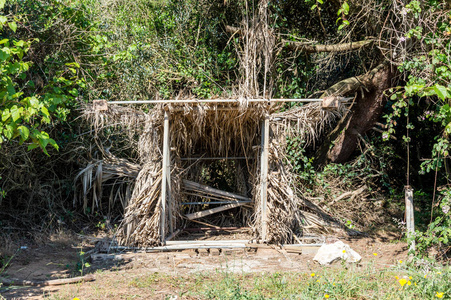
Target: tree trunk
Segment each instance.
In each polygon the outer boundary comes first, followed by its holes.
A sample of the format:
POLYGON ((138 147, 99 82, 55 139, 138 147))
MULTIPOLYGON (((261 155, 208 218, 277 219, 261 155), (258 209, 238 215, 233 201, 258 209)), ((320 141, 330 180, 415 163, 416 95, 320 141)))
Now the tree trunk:
POLYGON ((359 136, 364 134, 371 129, 381 116, 386 100, 384 93, 385 90, 391 87, 391 80, 393 76, 393 71, 389 65, 380 65, 370 72, 364 75, 344 80, 331 87, 324 95, 339 94, 343 95, 346 93, 355 92, 359 89, 362 91, 357 94, 355 102, 350 112, 347 113, 332 132, 327 136, 324 142, 317 152, 315 161, 318 166, 322 166, 330 162, 335 163, 341 163, 346 162, 354 151, 357 145, 359 136), (333 146, 329 147, 332 142, 333 146))

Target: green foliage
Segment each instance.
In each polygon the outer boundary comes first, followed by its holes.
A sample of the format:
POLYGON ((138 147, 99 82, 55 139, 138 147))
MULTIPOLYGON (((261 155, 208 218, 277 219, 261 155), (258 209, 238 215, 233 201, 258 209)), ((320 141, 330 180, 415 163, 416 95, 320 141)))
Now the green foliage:
POLYGON ((235 74, 237 62, 236 54, 231 43, 227 44, 228 38, 221 33, 221 27, 226 18, 230 18, 229 9, 224 9, 219 3, 200 0, 168 1, 153 2, 141 0, 132 2, 118 1, 116 5, 102 6, 91 0, 89 4, 102 32, 97 33, 98 49, 106 53, 102 67, 97 70, 97 80, 94 88, 90 92, 94 98, 146 99, 159 98, 174 98, 181 95, 193 95, 198 98, 208 98, 223 94, 236 78, 235 74), (105 15, 114 17, 105 19, 105 15))
POLYGON ((346 18, 347 15, 349 15, 349 9, 350 9, 349 5, 346 0, 342 5, 340 9, 338 10, 337 15, 339 16, 337 19, 336 23, 337 23, 341 20, 342 22, 338 28, 338 31, 342 30, 345 27, 350 25, 350 23, 346 18))
MULTIPOLYGON (((60 148, 47 131, 58 122, 66 120, 73 102, 78 93, 78 87, 83 86, 84 80, 78 78, 77 73, 80 66, 77 62, 62 62, 63 67, 57 69, 39 91, 33 78, 33 61, 27 60, 29 53, 41 41, 36 36, 25 39, 16 38, 20 35, 15 19, 19 19, 25 23, 28 16, 18 14, 16 15, 1 16, 0 29, 2 34, 0 54, 0 109, 1 113, 0 126, 0 144, 8 141, 17 139, 20 145, 24 143, 28 145, 29 150, 40 147, 44 153, 48 155, 46 148, 49 144, 56 149, 60 148)), ((47 62, 52 61, 48 57, 47 62)), ((40 12, 45 14, 46 10, 40 12)))
POLYGON ((78 254, 78 259, 75 266, 76 268, 77 273, 79 272, 81 276, 85 275, 86 270, 90 268, 91 267, 90 263, 86 261, 85 252, 84 252, 81 250, 78 254))
MULTIPOLYGON (((388 130, 382 135, 387 141, 396 131, 397 120, 403 116, 408 117, 410 108, 416 105, 415 99, 434 98, 434 105, 430 106, 420 118, 424 121, 431 121, 440 125, 442 129, 439 135, 435 136, 435 143, 432 148, 432 156, 421 164, 422 172, 428 172, 439 169, 444 165, 444 159, 449 156, 449 136, 451 132, 451 109, 448 102, 451 97, 451 69, 449 62, 451 41, 448 37, 451 33, 451 26, 444 15, 435 21, 438 29, 434 32, 424 32, 423 28, 418 26, 411 28, 403 39, 413 39, 420 40, 427 48, 432 49, 425 53, 421 53, 404 62, 399 66, 399 70, 408 76, 408 80, 405 85, 390 90, 392 105, 392 112, 386 115, 388 130), (431 70, 425 74, 424 70, 431 70)), ((425 9, 434 10, 439 7, 437 3, 430 4, 424 7, 417 1, 412 1, 405 6, 406 14, 410 14, 416 20, 422 17, 421 13, 425 9)), ((410 130, 416 129, 411 122, 405 127, 410 130)), ((410 143, 410 137, 404 135, 403 140, 410 143)))
POLYGON ((390 149, 385 149, 387 155, 385 155, 373 145, 368 145, 367 153, 363 153, 350 162, 341 164, 335 163, 328 164, 321 170, 316 170, 313 161, 313 156, 309 156, 303 140, 299 137, 291 137, 287 139, 287 158, 297 179, 302 185, 304 191, 312 193, 318 189, 322 192, 331 193, 329 183, 335 179, 340 178, 340 186, 347 188, 353 188, 354 184, 358 181, 375 184, 371 182, 372 178, 377 178, 384 188, 392 192, 390 183, 386 171, 388 166, 387 157, 389 153, 390 149), (373 161, 369 157, 378 157, 378 159, 373 161))
POLYGON ((310 186, 314 185, 317 172, 315 171, 313 163, 313 158, 308 158, 305 154, 304 141, 299 137, 292 137, 287 139, 287 144, 286 146, 287 156, 292 167, 292 169, 297 175, 298 179, 302 181, 306 186, 310 186))
POLYGON ((184 286, 184 291, 188 290, 187 294, 195 296, 199 295, 208 299, 345 299, 368 299, 372 298, 383 299, 437 299, 437 293, 442 293, 444 299, 448 299, 451 288, 449 268, 439 269, 433 268, 428 271, 424 271, 419 268, 412 267, 404 263, 381 269, 376 269, 377 257, 373 261, 359 268, 351 266, 335 269, 326 268, 314 273, 295 273, 291 272, 254 274, 215 274, 215 276, 203 276, 200 284, 194 285, 186 281, 181 282, 184 286), (215 284, 211 284, 210 278, 215 278, 215 284))
MULTIPOLYGON (((3 48, 0 51, 0 108, 1 112, 0 133, 0 144, 5 141, 18 138, 21 144, 32 139, 29 149, 40 147, 45 151, 47 144, 50 144, 56 148, 58 148, 54 140, 49 138, 48 134, 39 130, 39 125, 50 123, 50 114, 47 106, 43 100, 35 96, 25 97, 21 87, 19 83, 27 77, 25 73, 29 70, 31 63, 23 61, 23 58, 27 53, 32 43, 21 40, 11 40, 4 37, 0 42, 3 48)), ((15 33, 17 29, 16 23, 12 22, 7 22, 7 18, 3 16, 2 21, 0 24, 0 29, 2 33, 5 31, 4 25, 8 23, 10 29, 15 33)))
POLYGON ((451 243, 451 189, 447 189, 441 192, 441 198, 438 204, 439 209, 435 213, 436 216, 434 221, 429 224, 425 232, 417 230, 414 238, 416 242, 416 251, 419 256, 428 256, 428 251, 434 247, 438 252, 438 259, 443 258, 449 251, 451 243))

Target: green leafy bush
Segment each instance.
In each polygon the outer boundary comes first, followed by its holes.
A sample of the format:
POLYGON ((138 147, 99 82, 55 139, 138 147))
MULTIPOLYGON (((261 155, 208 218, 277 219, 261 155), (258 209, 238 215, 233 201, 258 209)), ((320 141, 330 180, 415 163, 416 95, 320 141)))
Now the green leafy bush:
POLYGON ((416 246, 417 254, 421 256, 427 256, 430 249, 435 247, 438 252, 436 258, 444 260, 449 253, 451 242, 451 189, 447 189, 441 192, 441 198, 438 204, 439 209, 436 213, 435 220, 428 225, 427 230, 423 231, 417 230, 414 238, 416 241, 416 246))

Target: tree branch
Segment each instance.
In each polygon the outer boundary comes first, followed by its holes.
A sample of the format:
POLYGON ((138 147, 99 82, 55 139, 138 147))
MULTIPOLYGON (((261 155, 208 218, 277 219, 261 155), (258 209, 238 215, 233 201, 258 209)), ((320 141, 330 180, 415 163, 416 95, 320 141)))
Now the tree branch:
POLYGON ((374 77, 381 69, 385 67, 385 64, 380 64, 369 72, 365 74, 355 77, 351 77, 338 82, 327 89, 321 96, 321 98, 333 95, 337 96, 341 96, 356 91, 359 87, 363 86, 367 88, 371 85, 374 77))
POLYGON ((226 32, 233 34, 242 34, 242 30, 238 27, 236 27, 227 25, 225 26, 226 32))
POLYGON ((373 40, 366 40, 354 42, 338 44, 324 45, 311 45, 301 42, 290 41, 286 40, 282 40, 284 46, 292 50, 296 50, 301 51, 307 53, 332 52, 341 52, 355 50, 362 48, 373 43, 373 40))
MULTIPOLYGON (((306 53, 332 52, 340 52, 356 50, 364 47, 369 45, 373 43, 372 39, 354 42, 338 44, 324 45, 313 45, 302 42, 291 41, 283 39, 282 41, 284 46, 292 50, 300 51, 306 53)), ((243 30, 241 28, 227 25, 225 27, 227 33, 234 34, 243 34, 243 30)))

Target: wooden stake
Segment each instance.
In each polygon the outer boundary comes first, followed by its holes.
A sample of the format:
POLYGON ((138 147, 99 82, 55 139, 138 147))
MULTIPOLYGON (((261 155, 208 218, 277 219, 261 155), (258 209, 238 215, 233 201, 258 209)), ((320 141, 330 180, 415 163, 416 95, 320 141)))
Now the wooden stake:
POLYGON ((408 239, 412 239, 411 242, 409 249, 409 252, 414 251, 415 251, 415 242, 413 238, 415 232, 414 223, 414 212, 413 193, 413 189, 409 186, 405 186, 405 200, 406 212, 405 210, 406 219, 407 235, 408 239))
POLYGON ((89 275, 78 277, 68 278, 51 280, 39 281, 29 280, 25 280, 6 278, 0 278, 0 284, 7 286, 52 286, 69 284, 93 281, 95 280, 94 275, 88 274, 89 275))
POLYGON ((160 227, 160 235, 161 243, 164 244, 165 242, 165 237, 166 231, 165 233, 166 219, 166 205, 167 200, 166 196, 168 175, 168 170, 167 165, 169 153, 169 114, 165 109, 164 114, 164 127, 163 148, 162 171, 161 194, 161 204, 160 227))
POLYGON ((264 242, 267 238, 267 190, 268 168, 268 161, 269 139, 269 116, 267 115, 262 123, 262 129, 261 152, 261 210, 262 216, 261 214, 262 230, 261 237, 264 242))

